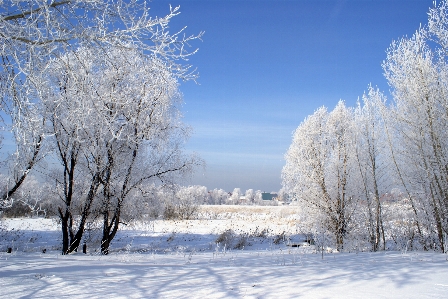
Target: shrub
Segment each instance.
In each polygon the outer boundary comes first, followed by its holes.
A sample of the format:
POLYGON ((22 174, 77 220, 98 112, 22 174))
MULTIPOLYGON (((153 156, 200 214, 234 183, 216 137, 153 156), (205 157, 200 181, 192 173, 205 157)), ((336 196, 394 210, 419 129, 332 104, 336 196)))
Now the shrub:
POLYGON ((31 211, 31 209, 27 206, 23 204, 19 201, 17 201, 12 204, 12 206, 4 209, 2 215, 4 217, 11 218, 20 217, 24 217, 30 215, 31 211))
POLYGON ((163 218, 166 220, 170 220, 179 219, 179 216, 174 205, 168 204, 164 207, 163 218))
POLYGON ((275 236, 273 242, 274 244, 279 245, 281 243, 286 241, 285 231, 284 231, 280 234, 275 236))
POLYGON ((248 236, 247 234, 243 234, 239 236, 237 241, 235 245, 234 244, 233 249, 242 249, 248 245, 248 236))
POLYGON ((233 241, 235 237, 235 233, 231 229, 227 229, 219 235, 215 242, 216 243, 226 247, 227 248, 231 248, 233 241))

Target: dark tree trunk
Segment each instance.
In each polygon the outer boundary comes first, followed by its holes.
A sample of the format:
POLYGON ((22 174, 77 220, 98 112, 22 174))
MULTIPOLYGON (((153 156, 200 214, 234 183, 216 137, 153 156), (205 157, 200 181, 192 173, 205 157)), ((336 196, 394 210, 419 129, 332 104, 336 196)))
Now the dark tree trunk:
POLYGON ((68 224, 68 218, 66 213, 64 216, 64 214, 61 209, 61 208, 58 209, 59 213, 59 216, 61 221, 62 237, 62 253, 63 255, 67 254, 69 245, 69 241, 68 224))
POLYGON ((73 238, 67 251, 67 254, 77 250, 80 244, 85 230, 85 226, 87 219, 90 214, 90 209, 98 188, 99 184, 99 172, 92 178, 92 182, 85 203, 81 216, 80 222, 76 233, 73 238))
POLYGON ((33 156, 28 163, 28 164, 25 170, 22 174, 16 181, 13 187, 10 189, 2 196, 2 200, 8 200, 19 188, 22 185, 26 178, 28 174, 31 170, 38 160, 39 153, 41 148, 42 140, 42 136, 39 136, 38 139, 37 143, 34 149, 33 156))
POLYGON ((105 216, 104 220, 105 220, 103 228, 103 234, 101 246, 101 253, 105 255, 109 254, 109 249, 111 241, 113 240, 117 232, 119 227, 120 214, 120 210, 121 209, 117 208, 113 217, 110 222, 110 224, 107 220, 109 216, 105 216))
POLYGON ((101 243, 101 254, 106 255, 108 255, 109 251, 110 244, 111 240, 109 237, 109 233, 106 229, 104 232, 103 230, 103 235, 101 243))

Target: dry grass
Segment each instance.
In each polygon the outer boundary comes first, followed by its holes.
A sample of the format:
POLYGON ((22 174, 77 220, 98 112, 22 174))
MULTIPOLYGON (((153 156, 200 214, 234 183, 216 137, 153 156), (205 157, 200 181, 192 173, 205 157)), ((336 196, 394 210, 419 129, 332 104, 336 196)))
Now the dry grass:
POLYGON ((200 209, 197 219, 191 220, 157 220, 153 222, 155 231, 164 232, 177 232, 181 233, 220 234, 229 229, 239 235, 245 234, 257 236, 263 232, 265 235, 274 236, 285 234, 293 234, 298 232, 299 226, 298 227, 299 220, 298 215, 299 207, 295 206, 241 206, 219 205, 202 205, 200 209))
POLYGON ((260 218, 274 218, 278 219, 289 218, 293 218, 297 215, 300 210, 299 206, 255 206, 233 205, 201 205, 199 212, 199 218, 212 219, 229 219, 253 217, 260 218))

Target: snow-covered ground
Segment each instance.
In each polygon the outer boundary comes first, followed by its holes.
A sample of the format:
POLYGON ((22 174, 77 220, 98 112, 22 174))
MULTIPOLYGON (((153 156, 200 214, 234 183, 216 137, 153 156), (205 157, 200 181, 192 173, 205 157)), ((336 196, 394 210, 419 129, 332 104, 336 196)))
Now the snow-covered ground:
POLYGON ((288 213, 275 217, 259 213, 255 220, 246 221, 244 213, 225 217, 218 213, 214 219, 143 222, 129 225, 118 234, 108 256, 100 256, 93 241, 88 249, 88 254, 77 253, 66 256, 60 255, 60 236, 56 221, 49 219, 10 219, 3 221, 9 231, 0 238, 0 298, 229 298, 448 298, 448 266, 447 255, 429 252, 327 253, 322 257, 312 247, 289 247, 283 242, 275 242, 275 235, 284 231, 292 235, 296 228, 288 213), (218 244, 214 242, 228 229, 238 232, 231 241, 218 244), (242 249, 232 249, 241 239, 241 234, 246 236, 242 249), (13 253, 6 253, 6 247, 13 247, 13 253))
POLYGON ((404 255, 397 253, 332 254, 325 256, 323 260, 316 254, 302 254, 289 250, 274 250, 272 251, 235 251, 219 254, 208 252, 188 254, 181 253, 163 254, 114 254, 107 256, 97 256, 77 254, 63 257, 54 252, 47 254, 29 253, 2 254, 0 264, 0 293, 2 298, 204 298, 448 298, 448 263, 443 255, 431 253, 412 253, 404 255))

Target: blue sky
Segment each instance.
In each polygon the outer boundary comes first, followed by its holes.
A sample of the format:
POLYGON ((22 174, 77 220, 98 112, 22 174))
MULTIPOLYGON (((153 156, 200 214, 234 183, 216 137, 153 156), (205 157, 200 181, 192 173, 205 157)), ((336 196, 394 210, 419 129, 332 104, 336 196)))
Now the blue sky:
POLYGON ((371 83, 387 93, 389 89, 382 73, 381 62, 386 58, 386 51, 392 40, 412 35, 421 24, 426 24, 428 8, 432 5, 432 0, 383 1, 379 0, 325 1, 315 0, 293 1, 274 1, 154 0, 151 4, 155 15, 161 15, 168 10, 168 5, 181 6, 181 14, 174 19, 170 27, 172 31, 187 25, 186 33, 192 34, 205 31, 203 42, 192 43, 192 47, 199 47, 199 52, 188 62, 198 68, 200 75, 197 85, 192 82, 182 83, 180 88, 184 95, 185 104, 183 108, 186 123, 192 126, 193 134, 187 145, 187 150, 197 152, 206 161, 206 168, 198 170, 188 183, 204 185, 210 189, 222 188, 231 192, 234 188, 276 191, 281 188, 281 170, 285 162, 283 157, 292 140, 292 133, 307 115, 323 105, 332 109, 341 98, 348 105, 353 105, 371 83))

